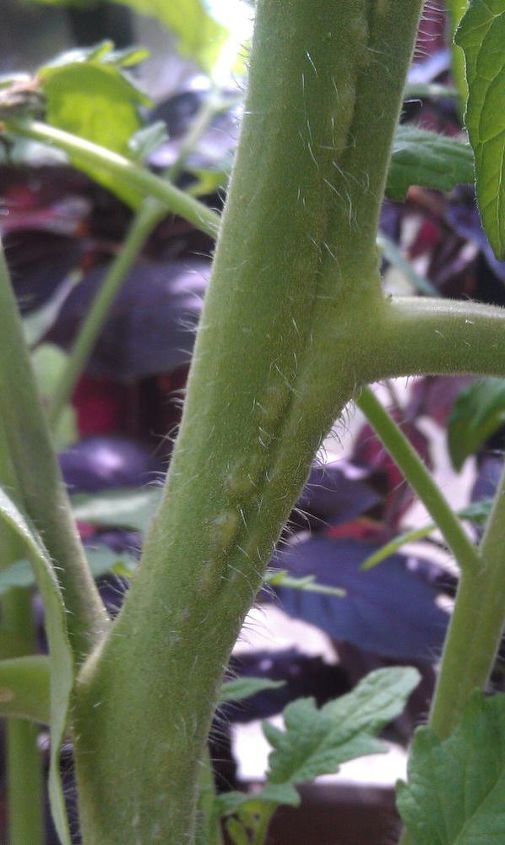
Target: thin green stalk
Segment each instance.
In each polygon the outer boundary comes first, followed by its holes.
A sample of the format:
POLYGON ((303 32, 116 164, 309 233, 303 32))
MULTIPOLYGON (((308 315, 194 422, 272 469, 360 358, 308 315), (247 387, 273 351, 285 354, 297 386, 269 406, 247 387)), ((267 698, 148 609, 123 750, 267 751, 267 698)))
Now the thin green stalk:
MULTIPOLYGON (((44 782, 41 757, 37 744, 38 730, 36 726, 28 721, 16 719, 8 719, 6 723, 8 811, 9 845, 41 845, 45 840, 45 822, 43 808, 44 782)), ((28 638, 32 640, 30 651, 35 651, 35 640, 30 591, 16 588, 8 591, 2 601, 2 627, 15 637, 23 647, 28 638)), ((9 656, 17 656, 28 653, 23 648, 17 651, 15 655, 11 652, 9 656)))
POLYGON ((469 4, 469 0, 448 0, 447 4, 449 15, 449 32, 451 44, 452 72, 453 79, 459 95, 459 107, 460 115, 463 116, 465 109, 468 96, 468 87, 466 79, 464 54, 462 49, 454 43, 453 39, 460 22, 469 4))
POLYGON ((458 722, 470 695, 474 689, 486 686, 495 661, 505 622, 505 474, 504 470, 496 495, 492 511, 488 521, 480 547, 481 565, 477 571, 465 573, 461 581, 443 656, 429 724, 440 737, 447 736, 458 722))
MULTIPOLYGON (((51 427, 56 429, 64 408, 70 400, 79 376, 85 367, 105 322, 111 306, 136 259, 156 226, 167 213, 167 204, 151 196, 145 200, 133 220, 119 252, 107 272, 68 357, 65 367, 52 396, 48 411, 48 416, 51 427)), ((215 115, 221 110, 222 106, 216 95, 210 95, 197 116, 181 146, 177 158, 164 175, 164 178, 172 181, 176 179, 199 139, 215 115)))
MULTIPOLYGON (((41 757, 37 745, 37 728, 28 721, 9 718, 6 723, 8 811, 9 845, 42 845, 45 839, 44 830, 43 800, 44 788, 41 757)), ((30 590, 14 588, 6 592, 1 603, 1 632, 7 634, 7 645, 2 648, 1 658, 12 658, 32 654, 36 649, 34 624, 30 590)), ((3 568, 22 556, 23 550, 19 548, 19 543, 7 527, 0 522, 0 567, 3 568)), ((0 484, 15 493, 17 485, 14 471, 8 452, 5 434, 0 419, 0 484)))
POLYGON ((375 237, 392 142, 422 0, 352 0, 330 4, 325 0, 259 0, 245 116, 209 287, 194 354, 183 419, 163 501, 145 543, 142 562, 111 633, 81 671, 76 692, 76 754, 83 842, 129 845, 137 842, 176 845, 194 842, 199 767, 224 667, 243 619, 257 591, 276 540, 306 478, 315 451, 361 379, 363 337, 372 337, 377 313, 383 309, 375 237), (145 768, 137 753, 140 746, 150 766, 145 768))
POLYGON ((380 231, 377 237, 377 244, 384 256, 391 264, 395 265, 414 287, 421 293, 425 295, 438 296, 437 290, 429 280, 417 272, 412 264, 403 254, 401 250, 395 242, 380 231))
POLYGON ((76 654, 81 659, 96 642, 106 629, 106 614, 88 566, 74 523, 68 499, 51 442, 45 414, 40 402, 3 252, 0 255, 0 419, 5 435, 7 447, 24 509, 40 531, 46 546, 57 567, 56 573, 62 587, 68 613, 68 629, 76 654))
POLYGON ((157 223, 166 215, 166 207, 156 200, 148 198, 134 219, 118 254, 111 265, 88 312, 67 360, 65 367, 52 395, 48 410, 48 419, 52 428, 56 429, 64 408, 70 400, 78 378, 85 367, 109 312, 111 306, 132 266, 157 223))
POLYGON ((466 534, 460 522, 414 448, 398 426, 383 407, 370 388, 365 388, 357 400, 357 405, 365 415, 389 453, 404 475, 407 481, 416 493, 442 534, 448 546, 451 550, 462 571, 474 571, 480 567, 480 559, 476 548, 466 534))
POLYGON ((77 168, 83 165, 90 167, 100 166, 119 179, 126 186, 133 188, 146 197, 151 196, 161 201, 165 208, 189 221, 197 228, 214 237, 218 231, 220 218, 218 214, 160 177, 120 155, 96 144, 56 128, 35 120, 4 121, 5 128, 12 133, 56 146, 72 157, 73 164, 77 168))
MULTIPOLYGON (((449 628, 445 643, 428 724, 441 739, 446 738, 454 729, 462 718, 464 709, 472 693, 477 689, 484 689, 488 683, 503 633, 505 621, 505 474, 504 470, 480 547, 480 565, 478 569, 464 571, 461 577, 449 628)), ((399 841, 399 845, 413 845, 410 834, 405 829, 399 841)))

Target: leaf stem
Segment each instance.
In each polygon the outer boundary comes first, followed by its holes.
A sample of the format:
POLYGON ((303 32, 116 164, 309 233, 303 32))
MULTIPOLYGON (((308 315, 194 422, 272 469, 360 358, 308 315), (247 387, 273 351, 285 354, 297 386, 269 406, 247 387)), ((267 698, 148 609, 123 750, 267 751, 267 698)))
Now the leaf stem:
MULTIPOLYGON (((120 251, 111 264, 85 318, 68 358, 60 379, 57 384, 49 405, 48 416, 51 427, 55 430, 65 407, 70 400, 77 381, 88 361, 99 334, 104 325, 111 306, 135 261, 155 227, 167 215, 167 204, 151 196, 145 199, 134 217, 120 251)), ((188 157, 213 118, 223 108, 222 101, 214 94, 210 94, 190 128, 182 144, 176 159, 164 175, 164 179, 174 181, 180 173, 188 157)))
POLYGON ((464 573, 461 580, 442 660, 429 723, 435 732, 442 738, 448 735, 458 722, 469 697, 475 688, 486 687, 493 667, 503 631, 505 616, 505 474, 504 470, 480 547, 481 564, 478 570, 464 573))
POLYGON ((126 185, 138 191, 141 197, 151 196, 161 201, 165 208, 187 220, 200 230, 215 238, 218 230, 220 219, 218 214, 173 185, 126 158, 101 146, 64 131, 35 120, 5 121, 6 129, 15 134, 56 146, 72 156, 73 165, 79 169, 80 162, 87 165, 100 166, 113 174, 126 185))
POLYGON ((65 407, 70 400, 75 386, 80 375, 87 363, 102 328, 107 318, 110 308, 139 253, 156 225, 166 214, 166 207, 157 200, 148 198, 133 220, 119 252, 109 268, 85 318, 50 401, 48 415, 50 426, 55 430, 65 407))
POLYGON ((362 369, 363 380, 370 383, 393 377, 433 374, 473 374, 505 376, 505 308, 486 305, 474 302, 424 297, 391 297, 377 314, 373 334, 362 369))
POLYGON ((4 451, 8 452, 19 494, 18 501, 40 531, 46 546, 54 561, 56 575, 62 587, 68 613, 68 629, 77 656, 81 659, 104 632, 106 625, 106 614, 88 566, 74 523, 69 502, 51 443, 46 418, 38 396, 37 390, 4 255, 0 250, 0 408, 1 438, 5 437, 4 451))
POLYGON ((416 493, 442 534, 462 570, 477 570, 481 563, 477 550, 466 534, 460 522, 414 448, 398 426, 383 407, 370 388, 364 388, 356 403, 365 415, 389 453, 404 475, 407 481, 416 493))
MULTIPOLYGON (((9 718, 6 724, 8 803, 9 842, 13 845, 24 845, 29 842, 38 845, 44 841, 43 793, 44 789, 41 758, 37 745, 37 727, 24 720, 9 718)), ((2 648, 1 658, 22 657, 35 651, 35 632, 30 589, 14 588, 6 592, 1 603, 1 632, 7 635, 7 645, 2 648)), ((0 524, 0 564, 2 568, 10 564, 20 556, 19 542, 5 524, 0 524)), ((8 452, 2 424, 0 419, 0 484, 4 486, 16 486, 14 470, 8 452)))

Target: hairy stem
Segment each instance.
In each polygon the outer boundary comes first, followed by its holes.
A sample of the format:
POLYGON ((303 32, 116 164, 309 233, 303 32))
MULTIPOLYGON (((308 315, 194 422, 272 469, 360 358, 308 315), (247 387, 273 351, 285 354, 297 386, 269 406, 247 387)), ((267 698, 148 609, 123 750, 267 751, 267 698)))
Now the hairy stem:
POLYGON ((477 550, 466 534, 458 518, 453 511, 426 467, 412 445, 369 388, 365 388, 357 400, 357 405, 365 415, 389 453, 423 504, 442 534, 462 570, 477 570, 481 564, 477 550))
POLYGON ((51 442, 45 414, 41 406, 3 253, 0 253, 0 420, 21 501, 20 505, 38 528, 46 546, 57 567, 56 572, 64 593, 68 617, 68 630, 77 656, 81 659, 104 632, 106 625, 106 614, 89 569, 74 523, 68 499, 51 442))
MULTIPOLYGON (((463 570, 444 648, 428 724, 441 739, 446 738, 460 722, 465 707, 475 689, 484 689, 488 683, 503 633, 505 622, 505 474, 504 470, 480 547, 480 565, 477 569, 463 570)), ((411 835, 405 829, 399 841, 399 845, 413 845, 411 835)))
MULTIPOLYGON (((38 730, 36 726, 27 721, 9 718, 6 725, 7 756, 9 845, 41 845, 45 840, 45 822, 43 810, 44 785, 41 756, 37 744, 38 730)), ((32 640, 30 651, 35 651, 35 642, 30 590, 14 588, 8 591, 2 601, 2 626, 22 644, 29 638, 32 640)), ((11 657, 27 652, 16 649, 17 654, 10 653, 11 657)))
POLYGON ((234 171, 192 365, 183 420, 162 504, 146 540, 141 566, 110 635, 80 673, 76 701, 76 748, 84 843, 193 843, 199 767, 224 665, 261 580, 275 542, 306 477, 315 450, 361 379, 364 337, 372 336, 376 314, 383 310, 375 238, 391 143, 422 2, 355 0, 333 5, 323 0, 259 0, 248 96, 234 171), (142 747, 150 765, 139 770, 138 747, 142 747))
MULTIPOLYGON (((44 789, 41 758, 37 745, 37 728, 28 722, 10 718, 6 722, 7 766, 7 787, 9 842, 13 845, 24 845, 28 842, 39 845, 44 841, 43 793, 44 789)), ((7 591, 1 601, 1 632, 4 636, 0 657, 2 667, 4 659, 22 657, 35 651, 35 634, 30 590, 14 588, 7 591)), ((3 568, 24 556, 17 539, 5 524, 0 523, 0 567, 3 568)), ((4 429, 0 420, 0 484, 12 492, 16 492, 17 485, 14 470, 8 452, 4 429)), ((3 687, 4 695, 10 696, 10 688, 3 687)))
POLYGON ((505 372, 505 308, 464 301, 424 298, 396 297, 386 301, 384 310, 377 314, 373 334, 370 339, 369 354, 365 363, 366 381, 372 383, 386 378, 412 375, 439 374, 459 374, 464 373, 503 376, 505 372))
POLYGON ((477 571, 463 573, 443 656, 429 724, 442 737, 447 736, 458 722, 469 697, 475 688, 485 688, 495 661, 505 622, 505 475, 504 471, 480 547, 481 564, 477 571))

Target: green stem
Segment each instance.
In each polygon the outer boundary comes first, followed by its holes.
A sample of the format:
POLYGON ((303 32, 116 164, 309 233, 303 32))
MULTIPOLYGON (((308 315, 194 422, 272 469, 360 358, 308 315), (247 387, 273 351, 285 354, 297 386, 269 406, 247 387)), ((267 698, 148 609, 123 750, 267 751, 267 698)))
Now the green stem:
POLYGON ((141 565, 109 636, 81 671, 76 692, 76 756, 84 843, 193 843, 199 770, 223 669, 244 617, 255 596, 274 545, 305 480, 316 449, 361 380, 363 337, 373 337, 375 318, 383 307, 375 239, 392 141, 422 2, 355 0, 330 4, 325 0, 259 0, 248 94, 242 131, 195 351, 182 424, 163 500, 146 540, 141 565), (151 764, 140 771, 139 746, 151 764))
POLYGON ((106 625, 106 614, 92 577, 76 531, 68 499, 51 443, 46 419, 39 398, 3 252, 0 252, 0 418, 11 463, 22 502, 22 507, 40 531, 46 546, 57 567, 56 574, 63 589, 68 615, 68 629, 76 653, 81 659, 103 633, 106 625))
MULTIPOLYGON (((65 367, 52 396, 48 412, 49 421, 53 429, 56 429, 64 408, 70 400, 77 381, 88 361, 99 334, 106 320, 111 306, 136 259, 156 226, 167 213, 167 204, 149 196, 135 216, 119 252, 107 272, 100 288, 85 319, 70 353, 65 367)), ((175 180, 201 136, 213 118, 223 107, 216 95, 209 95, 182 144, 177 158, 164 175, 167 180, 175 180)))
POLYGON ((460 583, 450 628, 445 647, 429 723, 439 736, 446 737, 458 722, 469 697, 475 688, 485 687, 493 667, 501 638, 505 619, 505 475, 504 471, 480 547, 481 565, 477 571, 464 573, 460 583))
POLYGON ((395 297, 389 299, 382 310, 377 313, 372 334, 363 356, 363 380, 370 383, 393 377, 432 374, 454 374, 466 373, 501 376, 505 375, 505 309, 473 302, 427 298, 395 297))
POLYGON ((35 120, 6 121, 5 126, 7 130, 17 135, 57 146, 70 156, 75 167, 93 167, 100 166, 120 180, 124 185, 136 189, 142 196, 151 196, 159 200, 167 210, 172 212, 191 222, 195 227, 215 238, 219 226, 220 218, 218 214, 179 189, 126 158, 99 145, 35 120))
MULTIPOLYGON (((480 565, 478 569, 463 571, 444 648, 428 724, 441 739, 447 738, 461 720, 465 706, 474 690, 485 688, 494 665, 504 628, 505 612, 505 470, 498 488, 493 508, 480 547, 480 565)), ((399 841, 399 845, 412 845, 411 835, 405 829, 399 841)))
POLYGON ((480 567, 480 561, 478 553, 441 491, 415 450, 400 428, 389 415, 370 388, 365 388, 357 400, 357 405, 365 415, 389 453, 423 504, 442 534, 462 570, 474 571, 480 567))
POLYGON ((84 321, 50 401, 48 416, 51 427, 56 429, 64 408, 70 400, 76 383, 87 362, 94 347, 98 336, 107 318, 110 308, 134 262, 154 228, 166 213, 166 207, 156 200, 147 199, 131 224, 120 251, 107 272, 99 290, 84 321))
MULTIPOLYGON (((41 760, 37 745, 37 728, 29 722, 11 718, 6 721, 9 839, 10 845, 24 845, 29 842, 38 845, 44 842, 43 796, 44 790, 41 760)), ((34 625, 30 590, 14 588, 6 592, 1 604, 1 632, 7 635, 7 647, 3 647, 1 658, 16 658, 31 654, 36 649, 34 625)), ((0 484, 18 493, 14 469, 8 452, 5 434, 0 418, 0 484)), ((19 543, 5 524, 0 524, 0 564, 3 569, 22 555, 19 543)))
POLYGON ((221 826, 221 821, 219 815, 215 810, 215 801, 216 793, 213 766, 208 750, 207 749, 201 762, 199 784, 199 793, 198 812, 199 818, 196 835, 196 841, 195 845, 224 845, 221 826))
MULTIPOLYGON (((41 759, 37 744, 38 728, 30 722, 17 719, 8 719, 6 729, 7 753, 9 841, 10 845, 41 845, 45 840, 45 823, 43 809, 44 784, 41 759)), ((27 638, 32 639, 30 651, 35 651, 35 640, 30 591, 16 588, 8 591, 2 601, 2 625, 22 643, 26 643, 27 638)), ((17 649, 17 654, 26 653, 23 647, 22 652, 17 649)))
POLYGON ((380 232, 377 237, 377 244, 384 256, 390 263, 395 265, 414 287, 421 293, 425 295, 438 296, 437 290, 427 278, 419 274, 415 269, 413 265, 403 254, 400 248, 391 238, 387 237, 384 233, 380 232))
POLYGON ((464 54, 462 49, 453 42, 456 31, 463 16, 469 5, 469 0, 448 0, 447 4, 449 15, 449 30, 451 43, 452 63, 452 76, 458 92, 459 98, 459 107, 460 115, 463 116, 466 106, 468 95, 468 87, 466 79, 464 54))

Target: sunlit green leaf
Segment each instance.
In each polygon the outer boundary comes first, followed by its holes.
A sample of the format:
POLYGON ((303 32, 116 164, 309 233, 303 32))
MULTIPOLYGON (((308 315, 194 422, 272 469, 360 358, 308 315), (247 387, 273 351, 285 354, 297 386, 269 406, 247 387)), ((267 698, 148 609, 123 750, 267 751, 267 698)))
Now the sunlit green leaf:
POLYGON ((408 766, 408 784, 399 784, 397 801, 400 813, 416 845, 497 845, 505 841, 505 696, 499 695, 487 699, 478 691, 467 706, 461 725, 443 742, 428 728, 419 729, 414 739, 408 766))
POLYGON ((60 773, 60 748, 65 734, 70 698, 73 686, 74 674, 73 658, 67 634, 65 608, 60 589, 50 557, 39 535, 1 488, 0 490, 0 521, 7 525, 17 536, 24 547, 30 559, 44 603, 47 635, 49 642, 51 673, 50 689, 51 760, 50 765, 49 790, 52 814, 61 842, 65 845, 70 845, 70 837, 60 773))
POLYGON ((455 42, 463 48, 465 55, 467 81, 469 90, 466 115, 466 124, 475 156, 477 197, 483 225, 497 259, 505 259, 505 23, 505 0, 472 0, 456 34, 455 42))
POLYGON ((178 49, 183 55, 196 61, 205 71, 210 72, 228 36, 228 30, 223 26, 208 12, 205 0, 146 0, 118 0, 123 4, 142 14, 156 19, 171 32, 176 36, 178 49))
MULTIPOLYGON (((39 69, 38 78, 46 98, 46 119, 51 125, 74 134, 127 157, 131 155, 129 144, 131 138, 142 126, 138 107, 151 103, 149 99, 132 83, 122 71, 124 61, 128 62, 128 55, 114 53, 110 41, 95 48, 84 50, 74 50, 59 57, 54 62, 39 69)), ((94 179, 112 190, 133 206, 138 205, 141 199, 140 194, 118 182, 105 167, 93 167, 78 161, 78 153, 71 160, 94 179)))
POLYGON ((485 442, 505 421, 505 380, 491 377, 477 381, 465 389, 460 393, 453 407, 448 423, 448 444, 450 456, 455 469, 460 470, 468 457, 476 452, 485 442))

